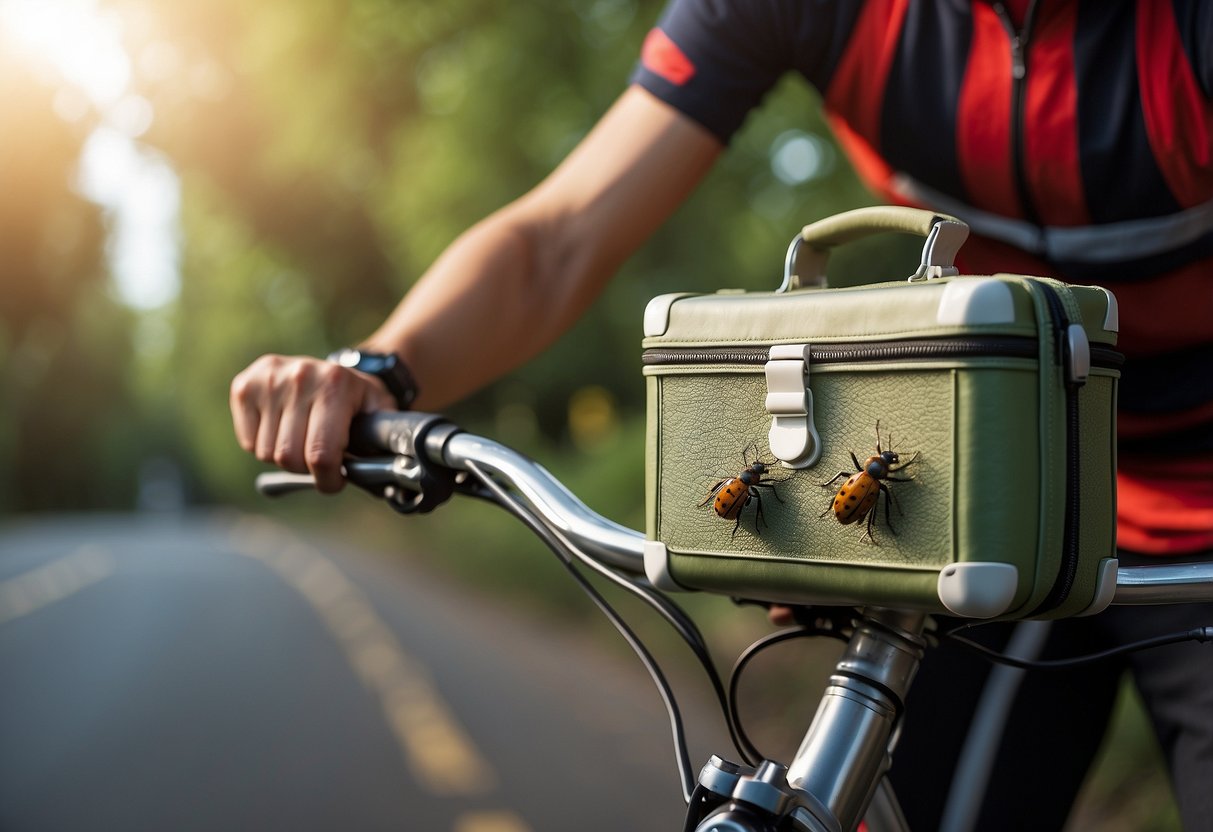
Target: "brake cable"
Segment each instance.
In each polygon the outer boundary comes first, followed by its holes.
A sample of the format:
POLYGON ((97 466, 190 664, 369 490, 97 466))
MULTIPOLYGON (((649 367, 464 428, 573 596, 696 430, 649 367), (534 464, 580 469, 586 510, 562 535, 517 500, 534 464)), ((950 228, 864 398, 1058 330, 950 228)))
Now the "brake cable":
POLYGON ((960 646, 977 653, 992 661, 1021 669, 1042 670, 1061 670, 1090 664, 1138 651, 1188 641, 1205 643, 1213 641, 1213 627, 1200 627, 1185 631, 1175 632, 1133 642, 1098 652, 1069 658, 1046 660, 1028 660, 1014 657, 959 635, 960 631, 970 629, 981 625, 977 623, 964 625, 952 630, 936 634, 937 639, 948 639, 960 646))
MULTIPOLYGON (((690 804, 697 782, 690 763, 687 741, 681 715, 671 685, 644 644, 610 604, 577 568, 569 553, 593 568, 610 581, 654 607, 690 646, 707 673, 717 693, 727 722, 728 711, 723 685, 712 663, 701 634, 682 610, 666 598, 601 566, 558 531, 546 525, 474 462, 468 461, 467 467, 493 495, 498 503, 521 521, 547 545, 581 588, 617 630, 637 655, 657 687, 669 715, 676 759, 684 801, 690 804)), ((731 724, 730 731, 736 737, 731 724)))

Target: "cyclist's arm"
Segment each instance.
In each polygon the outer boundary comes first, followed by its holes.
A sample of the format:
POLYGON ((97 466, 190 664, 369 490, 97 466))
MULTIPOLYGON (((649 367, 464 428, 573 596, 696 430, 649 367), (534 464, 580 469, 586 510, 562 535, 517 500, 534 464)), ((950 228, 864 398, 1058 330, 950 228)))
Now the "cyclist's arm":
MULTIPOLYGON (((452 403, 534 356, 566 330, 595 298, 621 263, 670 215, 702 178, 723 147, 709 131, 635 86, 627 91, 554 173, 527 194, 466 232, 447 249, 364 346, 401 355, 420 387, 419 409, 437 409, 452 403)), ((324 491, 340 488, 339 467, 350 419, 360 411, 390 406, 390 399, 378 381, 314 359, 266 356, 255 362, 232 382, 232 409, 237 436, 244 449, 292 471, 312 471, 324 491)))

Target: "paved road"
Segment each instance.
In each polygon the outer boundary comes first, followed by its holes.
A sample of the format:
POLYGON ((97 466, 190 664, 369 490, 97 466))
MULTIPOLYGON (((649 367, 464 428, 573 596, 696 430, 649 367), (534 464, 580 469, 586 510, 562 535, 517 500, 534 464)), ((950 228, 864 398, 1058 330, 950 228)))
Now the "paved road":
POLYGON ((479 602, 454 597, 450 588, 384 561, 301 537, 267 520, 238 515, 55 517, 0 527, 0 829, 10 832, 69 830, 451 830, 455 832, 518 832, 552 830, 666 830, 679 828, 681 806, 663 709, 648 682, 627 660, 604 658, 578 640, 561 637, 479 602))

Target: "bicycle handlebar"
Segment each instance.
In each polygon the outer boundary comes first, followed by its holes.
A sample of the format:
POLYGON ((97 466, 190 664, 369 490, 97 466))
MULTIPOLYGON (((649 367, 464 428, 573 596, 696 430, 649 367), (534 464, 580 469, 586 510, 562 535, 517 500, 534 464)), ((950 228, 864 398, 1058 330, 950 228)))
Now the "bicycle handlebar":
MULTIPOLYGON (((603 564, 631 574, 644 575, 643 543, 644 535, 595 513, 548 471, 524 455, 497 442, 465 432, 438 415, 412 412, 382 412, 357 418, 351 428, 351 447, 355 453, 390 456, 346 459, 345 470, 347 481, 378 494, 390 488, 419 492, 431 466, 454 474, 455 490, 484 497, 468 476, 479 469, 515 491, 546 523, 603 564)), ((1119 568, 1113 604, 1150 604, 1213 600, 1213 562, 1119 568)), ((272 472, 257 477, 257 490, 270 497, 314 487, 313 479, 307 475, 272 472)))

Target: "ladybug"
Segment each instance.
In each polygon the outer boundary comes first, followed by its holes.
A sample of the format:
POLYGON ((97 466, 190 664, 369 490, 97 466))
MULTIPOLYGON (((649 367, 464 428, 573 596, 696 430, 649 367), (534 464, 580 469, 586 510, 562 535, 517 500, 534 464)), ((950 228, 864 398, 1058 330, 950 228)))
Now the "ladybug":
POLYGON ((711 502, 715 513, 720 517, 727 520, 734 520, 733 537, 740 526, 742 510, 752 501, 756 502, 755 525, 755 534, 759 533, 759 522, 765 523, 762 507, 761 495, 758 489, 769 489, 779 502, 783 502, 775 490, 775 481, 763 481, 770 471, 770 464, 757 460, 748 462, 748 449, 743 454, 743 462, 746 467, 736 476, 719 481, 710 490, 707 496, 698 506, 702 507, 711 502))
MULTIPOLYGON (((867 517, 866 537, 874 543, 873 528, 877 512, 873 510, 881 493, 885 494, 885 519, 890 531, 896 535, 891 519, 889 504, 897 505, 892 492, 885 482, 909 482, 913 477, 895 477, 890 474, 902 471, 917 460, 918 453, 902 464, 896 451, 882 450, 878 422, 876 426, 877 447, 875 456, 870 456, 861 466, 853 450, 850 455, 856 469, 854 473, 843 471, 826 483, 821 483, 822 487, 830 487, 842 477, 847 477, 831 503, 823 513, 823 517, 832 511, 836 519, 844 525, 855 523, 867 517)), ((902 510, 897 506, 900 515, 902 510)))

